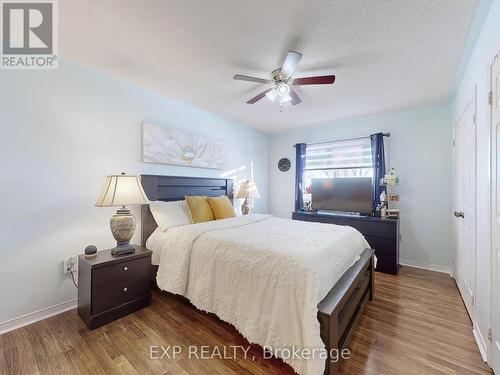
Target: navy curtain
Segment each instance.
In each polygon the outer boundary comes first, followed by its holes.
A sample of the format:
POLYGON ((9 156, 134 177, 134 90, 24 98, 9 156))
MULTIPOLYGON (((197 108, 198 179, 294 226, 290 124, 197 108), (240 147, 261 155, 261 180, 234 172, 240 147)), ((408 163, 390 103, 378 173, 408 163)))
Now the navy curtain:
POLYGON ((386 172, 385 165, 384 141, 384 137, 383 133, 378 133, 370 136, 371 140, 372 157, 373 167, 374 167, 373 180, 374 181, 372 189, 373 209, 375 210, 380 203, 380 195, 382 191, 386 191, 385 187, 380 186, 380 179, 383 178, 386 172))
POLYGON ((305 165, 306 149, 306 143, 299 143, 295 145, 296 157, 296 167, 295 190, 295 211, 299 210, 303 208, 303 198, 302 194, 303 180, 303 173, 305 165))

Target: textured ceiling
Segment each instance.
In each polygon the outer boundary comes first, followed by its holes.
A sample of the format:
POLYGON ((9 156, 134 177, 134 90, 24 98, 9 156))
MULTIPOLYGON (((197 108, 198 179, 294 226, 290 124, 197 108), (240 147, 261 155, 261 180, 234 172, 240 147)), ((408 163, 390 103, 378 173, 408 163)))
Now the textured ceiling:
POLYGON ((189 102, 197 106, 270 133, 357 116, 410 107, 433 102, 448 97, 467 33, 477 4, 476 0, 351 0, 304 1, 182 0, 173 1, 147 0, 64 0, 60 3, 60 52, 62 59, 84 65, 112 75, 126 79, 170 97, 189 102), (297 91, 303 100, 302 104, 279 111, 279 107, 265 98, 253 105, 247 105, 245 101, 270 86, 231 80, 235 73, 247 74, 270 79, 271 70, 280 67, 288 49, 304 53, 294 77, 334 73, 337 79, 334 85, 297 87, 297 91))

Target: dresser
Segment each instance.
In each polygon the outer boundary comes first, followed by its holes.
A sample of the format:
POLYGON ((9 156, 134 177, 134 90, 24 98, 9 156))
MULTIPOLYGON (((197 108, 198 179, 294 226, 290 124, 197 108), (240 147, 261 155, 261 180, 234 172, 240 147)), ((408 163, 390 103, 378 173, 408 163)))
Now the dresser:
POLYGON ((111 249, 100 251, 93 257, 79 256, 78 271, 78 313, 89 329, 94 329, 147 306, 151 305, 151 258, 152 252, 146 248, 137 246, 133 254, 115 256, 111 255, 111 249))
POLYGON ((363 234, 371 248, 375 250, 375 254, 377 258, 377 271, 393 274, 398 274, 399 268, 399 242, 400 236, 398 219, 389 219, 366 216, 337 213, 323 213, 300 211, 292 212, 292 219, 305 221, 325 223, 350 226, 355 228, 363 234))

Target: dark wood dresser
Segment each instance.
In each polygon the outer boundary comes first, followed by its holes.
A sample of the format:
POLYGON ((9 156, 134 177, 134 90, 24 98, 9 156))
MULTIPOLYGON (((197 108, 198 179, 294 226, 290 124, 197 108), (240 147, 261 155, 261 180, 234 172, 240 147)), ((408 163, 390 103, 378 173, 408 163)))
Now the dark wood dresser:
POLYGON ((78 313, 89 329, 94 329, 147 306, 151 304, 151 251, 143 247, 137 246, 135 253, 119 256, 111 256, 111 250, 99 251, 96 256, 88 258, 83 255, 79 255, 78 272, 78 313))
POLYGON ((350 226, 355 228, 361 232, 375 252, 377 259, 377 265, 376 270, 382 272, 393 274, 398 274, 399 268, 399 242, 400 236, 398 219, 389 219, 365 216, 336 213, 321 213, 301 211, 292 212, 292 219, 305 221, 326 223, 350 226))

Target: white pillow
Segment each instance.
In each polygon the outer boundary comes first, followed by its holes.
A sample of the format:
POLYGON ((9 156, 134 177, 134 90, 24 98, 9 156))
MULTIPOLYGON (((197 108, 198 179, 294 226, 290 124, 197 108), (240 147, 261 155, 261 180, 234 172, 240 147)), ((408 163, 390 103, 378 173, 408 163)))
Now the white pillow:
POLYGON ((149 203, 150 209, 155 220, 161 230, 165 231, 173 227, 185 225, 192 223, 189 209, 185 201, 174 201, 170 202, 156 201, 152 201, 149 203))

